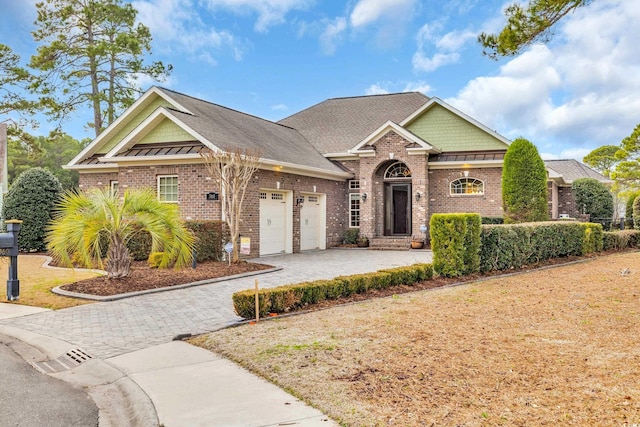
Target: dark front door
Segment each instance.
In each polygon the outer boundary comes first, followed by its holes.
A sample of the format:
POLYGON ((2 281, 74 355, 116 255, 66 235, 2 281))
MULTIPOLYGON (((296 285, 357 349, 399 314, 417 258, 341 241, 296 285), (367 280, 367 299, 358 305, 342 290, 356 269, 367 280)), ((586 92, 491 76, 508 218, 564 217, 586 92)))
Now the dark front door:
POLYGON ((400 183, 396 184, 388 183, 385 186, 385 235, 408 235, 411 231, 411 184, 407 183, 400 183))

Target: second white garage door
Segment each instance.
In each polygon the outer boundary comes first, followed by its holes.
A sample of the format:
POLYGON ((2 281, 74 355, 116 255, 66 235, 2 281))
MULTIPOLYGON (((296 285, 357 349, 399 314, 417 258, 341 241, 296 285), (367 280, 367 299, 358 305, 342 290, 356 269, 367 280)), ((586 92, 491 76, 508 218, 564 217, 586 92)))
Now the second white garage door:
POLYGON ((300 211, 300 250, 326 249, 325 238, 325 232, 326 228, 323 214, 324 210, 324 195, 304 195, 304 201, 300 211))
POLYGON ((286 243, 287 229, 287 214, 286 209, 285 194, 280 192, 266 192, 264 191, 260 193, 260 255, 264 255, 284 253, 287 247, 286 243))

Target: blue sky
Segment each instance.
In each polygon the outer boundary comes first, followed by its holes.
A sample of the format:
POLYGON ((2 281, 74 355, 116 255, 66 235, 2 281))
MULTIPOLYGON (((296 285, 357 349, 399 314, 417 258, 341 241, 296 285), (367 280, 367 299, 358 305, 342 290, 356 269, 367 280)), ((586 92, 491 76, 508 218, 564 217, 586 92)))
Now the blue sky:
MULTIPOLYGON (((132 0, 141 22, 150 27, 154 39, 151 59, 173 64, 174 72, 162 86, 274 121, 329 98, 414 90, 438 97, 509 138, 523 136, 535 143, 545 158, 581 158, 592 149, 605 144, 618 144, 640 121, 640 24, 640 9, 634 0, 599 0, 573 13, 555 29, 555 36, 549 45, 534 45, 517 57, 494 61, 484 57, 476 38, 479 32, 496 32, 504 22, 502 11, 508 2, 488 0, 351 0, 346 2, 313 0, 132 0)), ((22 56, 24 63, 36 51, 30 35, 36 15, 35 0, 0 0, 0 40, 22 56)), ((80 113, 64 123, 64 130, 76 138, 91 136, 91 132, 82 128, 90 116, 80 113)), ((51 126, 43 122, 39 131, 44 134, 51 126)), ((152 83, 141 82, 145 89, 152 83)))

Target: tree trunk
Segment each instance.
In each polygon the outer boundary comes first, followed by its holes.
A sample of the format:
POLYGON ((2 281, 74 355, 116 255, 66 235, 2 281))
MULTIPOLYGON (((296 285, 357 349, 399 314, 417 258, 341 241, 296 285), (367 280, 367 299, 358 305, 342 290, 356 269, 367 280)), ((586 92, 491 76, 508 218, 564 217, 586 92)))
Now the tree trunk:
POLYGON ((131 262, 128 249, 120 235, 112 235, 110 241, 107 257, 107 270, 108 278, 113 279, 122 278, 128 276, 129 272, 130 272, 131 262))

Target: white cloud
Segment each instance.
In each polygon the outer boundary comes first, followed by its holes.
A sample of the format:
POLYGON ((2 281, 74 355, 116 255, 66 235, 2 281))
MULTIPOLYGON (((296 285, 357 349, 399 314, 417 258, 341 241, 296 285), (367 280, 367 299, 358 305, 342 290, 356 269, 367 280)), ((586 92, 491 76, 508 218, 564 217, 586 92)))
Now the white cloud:
POLYGON ((338 17, 333 20, 326 23, 326 26, 319 39, 322 50, 324 54, 331 55, 335 52, 338 43, 343 33, 347 27, 347 20, 343 17, 338 17))
POLYGON ((386 94, 390 93, 388 89, 385 88, 379 84, 373 84, 366 89, 365 90, 365 95, 375 95, 386 94))
POLYGON ((412 59, 412 63, 414 71, 431 72, 445 65, 455 63, 460 60, 460 55, 459 51, 471 40, 475 40, 477 34, 471 30, 457 31, 452 31, 440 36, 439 34, 442 29, 443 25, 440 21, 425 24, 421 27, 416 36, 418 48, 412 59), (428 50, 431 54, 427 55, 428 50))
POLYGON ((420 92, 426 95, 430 92, 432 91, 432 87, 430 85, 423 81, 417 81, 413 82, 410 82, 406 84, 403 90, 403 92, 420 92))
POLYGON ((360 0, 353 9, 350 16, 350 22, 353 27, 361 27, 372 23, 376 21, 384 15, 397 15, 405 13, 413 7, 415 3, 415 0, 360 0))
POLYGON ((272 105, 271 108, 272 111, 286 111, 290 108, 286 105, 281 103, 281 104, 272 105))
POLYGON ((412 63, 414 70, 428 72, 433 71, 445 65, 457 62, 461 56, 457 53, 450 53, 446 54, 442 53, 437 53, 430 57, 426 57, 423 52, 417 51, 412 58, 412 63))
POLYGON ((640 9, 623 0, 602 0, 580 9, 566 18, 564 23, 556 29, 555 39, 547 46, 534 45, 519 56, 506 63, 495 76, 478 77, 472 80, 454 97, 446 101, 468 114, 509 137, 524 136, 538 145, 542 151, 561 152, 560 142, 572 146, 574 151, 564 150, 561 155, 579 158, 593 149, 604 144, 618 144, 639 121, 640 101, 640 64, 637 60, 640 55, 640 28, 636 24, 640 18, 640 9))
POLYGON ((154 38, 154 45, 158 46, 160 50, 172 53, 176 51, 185 53, 193 59, 213 65, 217 63, 213 53, 228 50, 235 60, 241 60, 244 49, 243 43, 237 40, 235 36, 228 31, 218 30, 205 24, 197 13, 194 13, 195 7, 192 0, 135 0, 132 4, 138 11, 138 20, 149 27, 154 38))
POLYGON ((285 16, 292 10, 305 10, 314 2, 311 0, 206 0, 206 4, 213 10, 220 9, 227 9, 237 13, 244 14, 248 12, 258 13, 258 18, 255 24, 254 29, 259 32, 266 32, 272 26, 286 22, 285 16))
POLYGON ((432 90, 431 86, 425 82, 420 80, 421 81, 405 82, 392 82, 388 81, 375 83, 365 89, 365 95, 375 95, 399 92, 420 92, 426 94, 432 90))
POLYGON ((582 162, 584 157, 593 150, 586 148, 572 148, 570 149, 565 149, 558 153, 540 152, 540 155, 543 160, 557 160, 574 159, 582 162))

